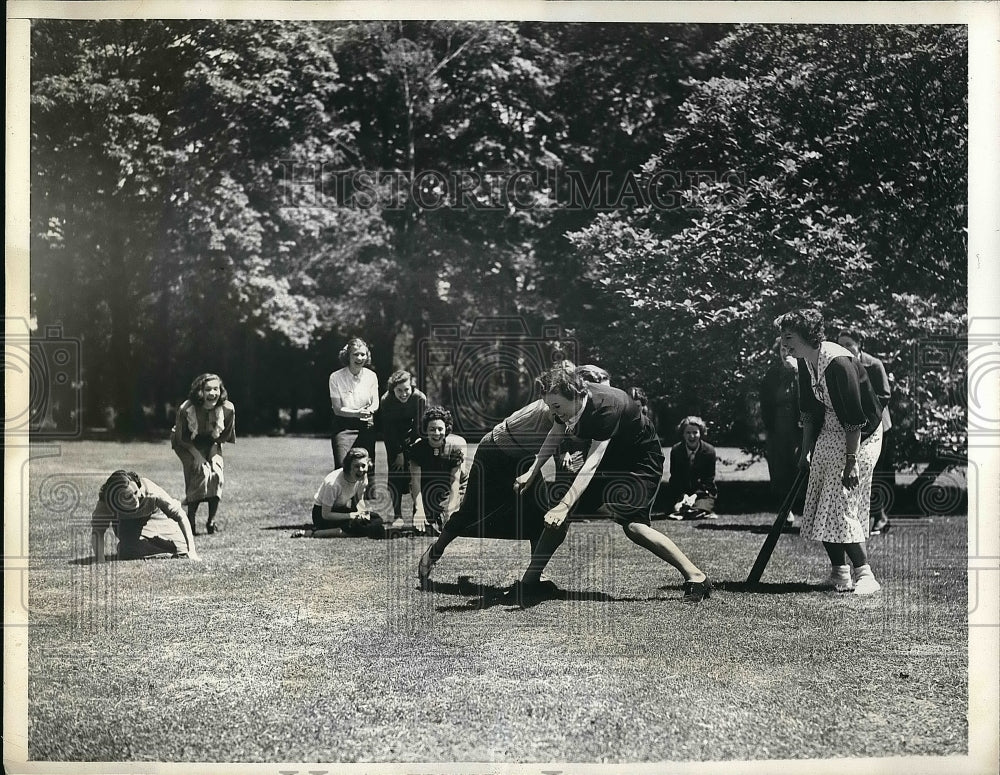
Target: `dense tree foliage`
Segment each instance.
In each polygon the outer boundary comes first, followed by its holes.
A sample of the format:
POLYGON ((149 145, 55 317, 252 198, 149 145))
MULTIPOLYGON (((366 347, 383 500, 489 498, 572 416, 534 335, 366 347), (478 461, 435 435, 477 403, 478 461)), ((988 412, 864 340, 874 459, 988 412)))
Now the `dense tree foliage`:
MULTIPOLYGON (((454 21, 338 23, 43 21, 32 30, 32 302, 40 329, 56 322, 83 342, 84 425, 101 424, 109 407, 122 431, 162 426, 196 372, 219 371, 239 401, 243 428, 267 430, 279 425, 278 411, 312 410, 316 429, 328 413, 325 379, 346 336, 360 334, 374 345, 376 372, 417 365, 435 397, 448 400, 453 364, 417 361, 438 326, 465 332, 477 317, 522 321, 526 343, 553 323, 565 331, 542 344, 607 366, 619 384, 642 384, 660 409, 664 426, 684 411, 702 411, 730 440, 748 441, 753 431, 748 400, 765 365, 775 314, 797 304, 819 305, 832 321, 866 328, 897 378, 896 407, 911 457, 946 444, 963 451, 961 368, 928 369, 918 353, 926 339, 964 331, 966 130, 966 42, 961 28, 492 23, 454 21)), ((501 414, 525 398, 538 363, 523 359, 506 368, 499 337, 481 351, 486 373, 478 387, 484 418, 501 414)))
POLYGON ((93 23, 43 22, 33 28, 32 135, 33 150, 31 274, 36 317, 43 322, 61 321, 67 333, 81 338, 84 391, 89 423, 104 406, 123 413, 119 425, 127 430, 143 418, 134 414, 143 402, 160 405, 183 396, 186 384, 198 371, 217 370, 231 376, 254 407, 254 392, 281 389, 277 381, 260 379, 254 360, 283 346, 307 346, 318 331, 320 315, 302 254, 295 249, 308 225, 286 215, 281 162, 301 144, 328 143, 348 134, 326 111, 324 100, 336 86, 336 64, 315 27, 309 25, 242 23, 218 24, 114 22, 93 23))
POLYGON ((673 418, 693 410, 707 415, 724 434, 746 424, 748 400, 773 354, 774 317, 797 306, 818 306, 829 320, 831 339, 843 325, 868 331, 870 348, 885 358, 896 379, 894 406, 904 457, 932 454, 943 442, 952 453, 964 452, 964 398, 955 400, 964 372, 953 361, 933 367, 920 355, 928 340, 945 335, 961 348, 966 304, 965 188, 967 184, 966 95, 953 85, 966 82, 966 42, 961 28, 742 27, 718 42, 705 69, 712 75, 696 81, 662 147, 642 168, 651 189, 677 171, 698 171, 701 180, 677 201, 603 214, 571 237, 594 299, 607 310, 597 327, 581 329, 611 370, 644 381, 652 395, 668 396, 673 418))

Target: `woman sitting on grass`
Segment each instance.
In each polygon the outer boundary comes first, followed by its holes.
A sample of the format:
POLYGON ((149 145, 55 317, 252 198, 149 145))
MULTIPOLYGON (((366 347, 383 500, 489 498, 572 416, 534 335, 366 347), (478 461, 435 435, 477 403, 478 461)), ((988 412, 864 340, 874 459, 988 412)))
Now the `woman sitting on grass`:
POLYGON ((180 503, 155 483, 133 472, 119 469, 113 472, 100 489, 98 501, 92 516, 92 546, 95 562, 105 562, 105 533, 110 526, 118 539, 117 559, 121 560, 177 558, 200 559, 194 544, 192 530, 180 503))
POLYGON ((292 534, 292 538, 305 537, 323 538, 346 535, 382 538, 384 533, 381 517, 368 509, 365 500, 370 460, 367 450, 358 446, 345 451, 344 468, 339 468, 328 474, 314 496, 312 519, 315 528, 310 531, 297 531, 292 534))
POLYGON ((410 490, 415 503, 414 521, 419 527, 422 523, 427 533, 439 536, 445 524, 461 506, 468 484, 468 475, 465 467, 466 453, 466 442, 463 437, 453 434, 453 421, 451 412, 443 407, 437 406, 426 409, 420 423, 421 437, 409 450, 410 490))
POLYGON ((686 416, 676 428, 682 440, 671 448, 668 489, 671 499, 678 499, 669 518, 678 520, 715 519, 714 509, 717 492, 715 480, 717 458, 715 448, 705 441, 707 426, 699 416, 686 416))

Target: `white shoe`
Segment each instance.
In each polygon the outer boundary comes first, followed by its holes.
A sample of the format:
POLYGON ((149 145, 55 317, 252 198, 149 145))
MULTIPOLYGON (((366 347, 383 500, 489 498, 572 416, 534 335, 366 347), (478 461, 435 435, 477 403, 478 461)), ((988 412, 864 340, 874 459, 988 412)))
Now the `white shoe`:
POLYGON ((832 586, 835 591, 840 592, 851 592, 855 587, 854 581, 852 580, 850 567, 845 565, 841 566, 833 566, 830 575, 825 582, 825 586, 832 586))
POLYGON ((877 581, 868 564, 857 569, 857 578, 854 584, 854 594, 859 595, 866 595, 873 594, 881 590, 881 584, 877 581))

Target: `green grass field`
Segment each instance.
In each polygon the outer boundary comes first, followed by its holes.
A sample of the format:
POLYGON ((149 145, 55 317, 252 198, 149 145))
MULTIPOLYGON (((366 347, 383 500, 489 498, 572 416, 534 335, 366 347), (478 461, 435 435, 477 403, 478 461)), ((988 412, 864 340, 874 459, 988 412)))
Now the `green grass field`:
POLYGON ((821 590, 818 583, 829 571, 821 546, 784 534, 757 591, 742 586, 774 514, 742 514, 701 522, 653 522, 710 574, 719 589, 702 605, 682 604, 678 573, 629 542, 613 524, 576 524, 547 572, 565 594, 524 610, 497 602, 489 593, 515 581, 529 556, 526 542, 460 539, 435 569, 432 591, 417 588, 416 564, 429 539, 289 539, 292 529, 307 522, 313 493, 332 463, 328 442, 321 439, 261 438, 226 447, 227 491, 219 516, 225 532, 197 539, 203 562, 163 561, 89 564, 89 517, 102 479, 117 466, 132 467, 180 496, 181 468, 167 443, 62 443, 58 455, 34 457, 30 470, 29 759, 65 761, 408 762, 412 761, 605 762, 957 755, 967 751, 967 519, 959 516, 899 521, 891 533, 871 540, 872 563, 885 590, 865 599, 821 590), (470 576, 473 587, 459 587, 458 576, 470 576))

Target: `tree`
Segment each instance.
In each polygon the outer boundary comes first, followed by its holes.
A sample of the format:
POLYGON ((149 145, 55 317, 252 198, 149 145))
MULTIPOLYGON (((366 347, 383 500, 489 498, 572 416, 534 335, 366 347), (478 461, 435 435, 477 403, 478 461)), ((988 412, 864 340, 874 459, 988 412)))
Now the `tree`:
POLYGON ((254 351, 264 339, 303 349, 320 330, 308 256, 292 248, 308 224, 288 215, 289 193, 282 185, 283 163, 299 146, 320 147, 351 142, 351 131, 325 111, 324 98, 339 87, 335 62, 315 25, 230 22, 44 22, 33 27, 32 148, 35 165, 32 189, 33 240, 31 268, 37 318, 47 321, 62 319, 66 330, 83 338, 85 381, 91 423, 103 403, 118 408, 127 429, 141 423, 141 405, 183 395, 192 374, 171 370, 163 381, 164 362, 229 373, 243 383, 244 417, 253 417, 254 351))
MULTIPOLYGON (((965 81, 967 50, 963 30, 951 27, 744 27, 720 39, 660 150, 641 169, 651 190, 667 171, 690 169, 710 171, 674 207, 653 205, 598 216, 591 225, 572 234, 594 294, 612 313, 590 334, 601 339, 599 350, 607 367, 623 374, 647 373, 652 394, 666 397, 676 414, 701 411, 726 432, 746 431, 746 399, 765 369, 775 334, 770 321, 788 308, 807 305, 821 308, 832 326, 847 324, 868 328, 897 379, 897 401, 913 400, 920 341, 962 320, 965 306, 965 192, 967 104, 964 92, 952 86, 965 81)), ((964 451, 964 403, 949 389, 921 397, 936 404, 900 440, 902 460, 932 457, 944 441, 952 451, 964 451)), ((938 389, 955 383, 962 375, 939 373, 930 379, 938 389)))

